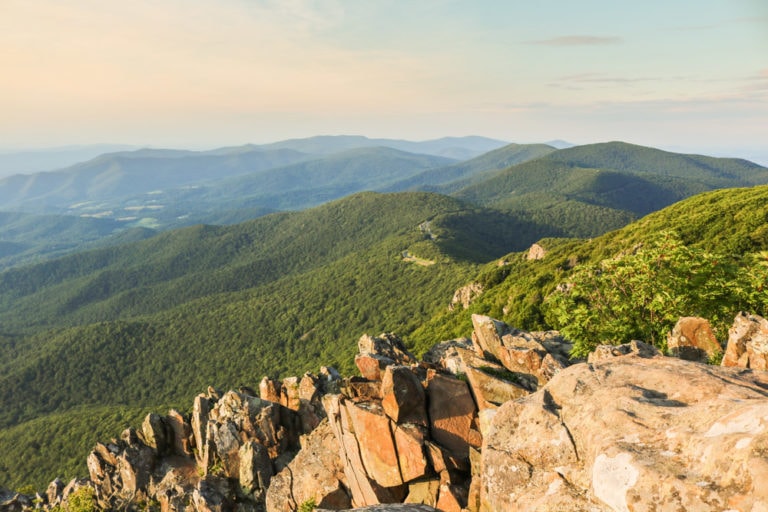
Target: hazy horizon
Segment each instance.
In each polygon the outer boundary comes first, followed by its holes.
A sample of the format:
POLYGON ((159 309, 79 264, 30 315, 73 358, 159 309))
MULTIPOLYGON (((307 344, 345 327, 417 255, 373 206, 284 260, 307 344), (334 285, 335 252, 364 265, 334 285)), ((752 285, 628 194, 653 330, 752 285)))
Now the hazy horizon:
POLYGON ((767 153, 765 128, 768 117, 768 4, 759 0, 651 1, 631 5, 603 0, 530 2, 425 0, 421 2, 325 0, 186 2, 174 0, 121 3, 75 0, 70 2, 5 0, 0 6, 0 63, 6 72, 0 87, 0 151, 102 144, 201 149, 331 134, 419 140, 472 134, 521 143, 562 139, 577 144, 616 140, 680 151, 746 157, 767 153))

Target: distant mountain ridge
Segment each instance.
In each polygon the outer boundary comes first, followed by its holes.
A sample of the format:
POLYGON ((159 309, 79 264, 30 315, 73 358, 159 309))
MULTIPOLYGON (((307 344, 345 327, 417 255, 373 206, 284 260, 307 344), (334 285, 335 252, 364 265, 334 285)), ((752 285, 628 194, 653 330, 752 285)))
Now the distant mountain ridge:
POLYGON ((501 171, 483 181, 476 182, 451 194, 468 202, 489 207, 529 212, 539 223, 562 226, 570 236, 591 237, 622 226, 635 219, 698 193, 719 188, 741 187, 768 183, 768 169, 745 160, 679 154, 621 142, 609 142, 562 149, 501 171))
MULTIPOLYGON (((59 171, 0 178, 0 204, 3 210, 42 214, 61 214, 116 222, 115 230, 132 228, 162 230, 197 224, 234 224, 276 211, 305 209, 363 191, 397 192, 411 189, 449 194, 475 205, 513 211, 541 229, 541 236, 592 237, 623 226, 641 216, 702 191, 768 182, 768 169, 744 160, 679 154, 621 142, 600 143, 559 149, 543 144, 509 144, 481 137, 458 137, 419 142, 351 136, 320 136, 261 145, 250 144, 203 151, 144 149, 107 154, 59 171), (459 161, 435 154, 455 151, 481 155, 459 161)), ((6 254, 16 253, 15 265, 37 256, 33 251, 21 247, 40 247, 32 240, 8 239, 0 228, 0 241, 6 254)))
POLYGON ((410 189, 436 191, 446 193, 466 186, 473 182, 481 181, 495 171, 500 171, 513 165, 535 159, 555 151, 555 148, 544 144, 518 144, 512 143, 488 152, 468 160, 447 166, 427 170, 411 178, 399 182, 387 189, 387 191, 410 190, 410 189))

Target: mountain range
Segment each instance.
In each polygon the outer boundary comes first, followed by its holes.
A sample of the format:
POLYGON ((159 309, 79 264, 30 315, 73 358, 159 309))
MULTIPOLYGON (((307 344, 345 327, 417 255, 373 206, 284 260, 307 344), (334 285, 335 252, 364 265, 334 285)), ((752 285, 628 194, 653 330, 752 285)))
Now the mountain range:
MULTIPOLYGON (((679 154, 618 142, 559 148, 544 144, 510 144, 478 137, 450 138, 419 142, 349 136, 322 136, 257 146, 246 145, 199 152, 176 150, 147 149, 106 154, 61 170, 0 179, 0 208, 18 218, 18 213, 68 216, 64 230, 30 231, 27 237, 14 236, 12 229, 0 230, 0 268, 62 254, 75 248, 79 231, 83 243, 110 243, 143 237, 158 231, 199 224, 235 224, 277 211, 305 209, 361 191, 395 192, 413 190, 440 192, 473 204, 512 211, 532 225, 541 226, 541 236, 596 236, 695 193, 725 187, 734 187, 768 182, 767 168, 742 160, 679 154), (99 235, 72 218, 102 220, 99 235), (461 153, 474 156, 461 162, 441 155, 461 153)), ((48 217, 38 219, 44 227, 59 223, 48 217)))
MULTIPOLYGON (((38 196, 41 210, 63 208, 79 194, 92 194, 90 201, 125 205, 163 183, 163 207, 175 211, 153 229, 118 218, 7 213, 0 216, 6 268, 0 276, 0 445, 11 448, 0 453, 0 484, 43 486, 55 476, 82 473, 83 447, 113 435, 149 409, 187 405, 191 396, 208 386, 253 386, 263 375, 284 376, 317 370, 318 361, 351 373, 357 338, 364 332, 396 331, 419 354, 438 341, 466 335, 471 313, 488 314, 525 329, 551 327, 542 306, 544 299, 580 264, 596 263, 649 241, 664 230, 676 230, 686 243, 744 256, 768 249, 768 187, 768 169, 746 161, 677 154, 616 142, 559 149, 546 145, 502 145, 464 161, 385 146, 317 149, 325 140, 317 138, 274 147, 223 148, 204 155, 153 150, 107 155, 63 171, 71 181, 56 177, 50 190, 41 185, 50 175, 32 177, 26 198, 12 204, 32 206, 38 196), (483 293, 465 308, 447 308, 454 291, 469 283, 478 283, 483 293), (221 225, 201 224, 180 227, 182 215, 222 219, 221 225), (170 178, 194 163, 202 163, 180 187, 170 178), (537 241, 548 254, 543 260, 526 260, 527 249, 537 241), (163 165, 167 176, 154 176, 144 165, 163 165), (208 166, 215 161, 232 163, 220 171, 208 166), (243 172, 246 160, 265 168, 243 172), (144 176, 133 184, 129 176, 144 176)), ((6 195, 20 181, 2 181, 6 195)), ((444 147, 457 148, 457 140, 449 139, 444 147)), ((334 138, 339 147, 355 142, 334 138)))

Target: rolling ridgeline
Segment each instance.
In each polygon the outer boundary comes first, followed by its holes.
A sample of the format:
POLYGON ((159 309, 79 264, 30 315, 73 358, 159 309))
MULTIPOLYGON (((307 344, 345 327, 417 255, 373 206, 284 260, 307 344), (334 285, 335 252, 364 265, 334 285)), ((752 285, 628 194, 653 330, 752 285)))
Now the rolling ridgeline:
MULTIPOLYGON (((768 249, 768 187, 755 187, 710 192, 677 202, 696 193, 724 187, 747 186, 768 182, 768 170, 745 161, 672 154, 622 143, 608 143, 564 149, 510 145, 459 164, 431 157, 408 171, 370 185, 359 162, 334 175, 338 194, 357 178, 357 187, 396 190, 422 187, 449 193, 454 197, 427 192, 359 193, 303 211, 275 213, 230 226, 199 225, 158 233, 143 229, 98 231, 100 223, 117 222, 111 219, 81 219, 58 230, 69 234, 68 226, 86 222, 91 242, 106 246, 0 272, 0 431, 0 485, 14 488, 28 483, 42 489, 53 477, 85 475, 85 456, 95 441, 114 437, 124 426, 137 425, 146 412, 174 406, 184 409, 196 393, 210 385, 225 388, 255 384, 264 376, 300 375, 326 364, 352 375, 356 340, 363 333, 398 332, 418 354, 439 341, 469 334, 471 313, 487 314, 523 329, 557 328, 545 299, 575 271, 657 239, 663 231, 674 231, 683 244, 731 257, 735 266, 747 266, 748 255, 768 249), (467 309, 446 307, 455 289, 471 282, 480 283, 484 292, 467 309), (538 240, 548 253, 543 260, 526 260, 524 251, 538 240), (117 244, 100 236, 107 232, 128 243, 117 244), (521 152, 523 162, 502 169, 521 152)), ((382 167, 395 156, 403 158, 402 149, 368 151, 343 146, 341 156, 336 152, 287 166, 283 183, 302 183, 302 172, 316 175, 338 160, 362 162, 372 154, 383 155, 382 167)), ((248 191, 245 175, 223 186, 214 182, 182 193, 204 190, 210 205, 228 203, 267 208, 255 201, 235 203, 238 187, 248 191)), ((24 221, 23 215, 5 217, 6 226, 24 221)), ((302 196, 298 187, 282 196, 302 196)), ((40 230, 38 241, 51 236, 40 230)))

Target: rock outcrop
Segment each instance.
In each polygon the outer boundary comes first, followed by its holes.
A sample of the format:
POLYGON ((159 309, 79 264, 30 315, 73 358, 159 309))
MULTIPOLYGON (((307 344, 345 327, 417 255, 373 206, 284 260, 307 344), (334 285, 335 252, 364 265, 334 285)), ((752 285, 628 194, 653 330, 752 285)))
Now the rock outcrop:
POLYGON ((708 320, 697 317, 684 317, 679 319, 675 326, 668 336, 667 345, 670 355, 683 359, 705 363, 712 360, 723 353, 722 349, 715 336, 708 320))
POLYGON ((448 308, 451 312, 460 307, 466 311, 475 299, 482 295, 484 288, 481 283, 471 283, 461 288, 460 288, 455 291, 448 308))
POLYGON ((768 505, 768 461, 763 448, 768 445, 768 374, 702 365, 673 358, 628 356, 604 359, 595 364, 578 364, 557 374, 544 389, 524 399, 505 403, 498 411, 485 438, 482 453, 481 511, 554 510, 765 510, 768 505))
POLYGON ((736 317, 733 325, 729 331, 729 337, 725 353, 722 362, 722 366, 734 366, 764 370, 768 370, 768 320, 756 315, 752 315, 742 312, 736 317))
MULTIPOLYGON (((89 479, 52 482, 45 496, 32 497, 0 491, 0 510, 66 507, 71 496, 84 490, 93 495, 99 510, 147 508, 164 512, 226 511, 293 512, 313 506, 323 510, 487 512, 491 511, 768 510, 768 374, 752 370, 766 368, 768 321, 744 314, 736 317, 723 363, 742 367, 722 368, 664 356, 654 347, 639 341, 617 346, 599 346, 585 363, 568 360, 570 345, 555 332, 526 333, 486 316, 473 315, 473 337, 436 344, 419 362, 394 334, 361 337, 356 362, 362 376, 341 378, 333 368, 321 368, 319 373, 277 380, 263 378, 257 392, 244 386, 224 392, 212 388, 195 398, 191 413, 149 414, 137 430, 127 428, 118 439, 96 445, 87 460, 89 479)), ((694 347, 692 360, 702 360, 707 351, 699 342, 700 321, 683 320, 675 335, 679 347, 694 347)))

